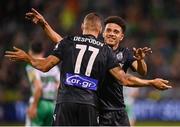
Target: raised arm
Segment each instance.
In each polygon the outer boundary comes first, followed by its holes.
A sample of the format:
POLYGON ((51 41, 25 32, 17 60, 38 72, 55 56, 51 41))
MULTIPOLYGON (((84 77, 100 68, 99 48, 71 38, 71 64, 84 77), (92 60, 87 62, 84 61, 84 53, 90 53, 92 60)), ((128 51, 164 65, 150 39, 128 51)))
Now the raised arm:
POLYGON ((130 75, 125 74, 125 72, 119 67, 117 67, 109 70, 112 75, 121 82, 122 82, 123 85, 131 87, 137 87, 152 86, 156 88, 156 89, 163 90, 171 88, 171 86, 167 85, 168 83, 168 81, 163 79, 158 78, 150 80, 141 79, 137 77, 130 75))
POLYGON ((33 8, 32 8, 30 12, 26 13, 26 14, 25 18, 32 21, 34 23, 40 25, 46 34, 50 39, 52 42, 56 43, 60 42, 63 38, 56 32, 52 29, 52 28, 40 13, 33 8))
POLYGON ((60 59, 52 55, 51 55, 46 58, 42 58, 40 59, 34 58, 29 54, 28 54, 22 50, 18 48, 14 47, 13 46, 14 51, 6 51, 5 53, 5 57, 6 57, 13 61, 24 61, 30 64, 37 69, 44 72, 50 71, 49 70, 60 62, 60 59))
POLYGON ((145 56, 151 53, 152 53, 152 52, 151 48, 146 47, 142 48, 137 48, 139 49, 133 48, 134 54, 134 58, 137 60, 133 62, 132 65, 135 70, 141 75, 143 76, 147 74, 147 66, 145 60, 144 61, 145 56))

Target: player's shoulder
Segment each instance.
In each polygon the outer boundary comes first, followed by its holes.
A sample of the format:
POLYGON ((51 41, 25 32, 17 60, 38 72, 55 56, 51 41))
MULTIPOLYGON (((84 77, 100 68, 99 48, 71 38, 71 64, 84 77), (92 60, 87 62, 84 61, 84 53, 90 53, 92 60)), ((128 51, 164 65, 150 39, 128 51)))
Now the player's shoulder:
POLYGON ((132 49, 128 48, 129 47, 124 47, 125 51, 130 52, 132 52, 132 49))
POLYGON ((127 47, 120 47, 119 47, 117 52, 116 50, 116 53, 121 52, 124 54, 132 54, 132 50, 127 47))
POLYGON ((130 55, 133 55, 134 54, 132 49, 131 49, 127 47, 126 46, 125 51, 126 53, 130 55))
POLYGON ((59 43, 58 42, 54 49, 56 50, 57 49, 61 46, 65 46, 70 44, 70 42, 74 41, 73 40, 74 35, 73 37, 73 35, 68 35, 64 37, 63 38, 59 43), (67 43, 68 41, 69 43, 67 43))
MULTIPOLYGON (((40 72, 42 72, 31 65, 29 64, 28 63, 25 67, 26 70, 29 71, 35 71, 38 72, 36 71, 40 72)), ((43 73, 44 73, 44 72, 43 71, 43 73)))
POLYGON ((105 44, 104 44, 102 48, 102 52, 105 53, 110 54, 114 54, 112 49, 109 45, 105 44))
POLYGON ((35 69, 29 64, 28 63, 25 67, 26 71, 31 71, 35 69))
POLYGON ((29 64, 27 64, 25 68, 27 73, 36 73, 36 74, 41 72, 41 71, 33 67, 29 64))
POLYGON ((108 45, 105 43, 103 46, 104 49, 112 51, 112 48, 108 45))
POLYGON ((58 72, 60 71, 58 70, 60 70, 58 66, 54 66, 51 70, 51 71, 58 72))
POLYGON ((73 40, 71 39, 75 36, 71 35, 66 35, 65 38, 64 36, 62 41, 67 40, 73 40))
POLYGON ((129 52, 131 50, 127 47, 125 47, 120 46, 118 47, 118 51, 124 52, 122 51, 126 52, 129 52))

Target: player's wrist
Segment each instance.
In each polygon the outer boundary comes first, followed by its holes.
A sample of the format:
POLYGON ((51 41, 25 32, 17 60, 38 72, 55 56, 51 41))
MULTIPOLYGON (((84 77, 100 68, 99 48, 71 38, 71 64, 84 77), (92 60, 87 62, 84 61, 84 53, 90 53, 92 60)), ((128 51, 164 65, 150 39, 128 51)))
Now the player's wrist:
POLYGON ((46 20, 44 18, 43 20, 39 22, 39 25, 44 29, 48 24, 46 20))
POLYGON ((144 58, 141 58, 137 59, 137 62, 143 62, 144 60, 144 58))
POLYGON ((152 80, 148 80, 148 85, 150 86, 154 86, 154 84, 155 80, 153 78, 152 80))
POLYGON ((32 63, 31 62, 32 56, 31 58, 30 54, 27 54, 24 61, 28 63, 32 63))

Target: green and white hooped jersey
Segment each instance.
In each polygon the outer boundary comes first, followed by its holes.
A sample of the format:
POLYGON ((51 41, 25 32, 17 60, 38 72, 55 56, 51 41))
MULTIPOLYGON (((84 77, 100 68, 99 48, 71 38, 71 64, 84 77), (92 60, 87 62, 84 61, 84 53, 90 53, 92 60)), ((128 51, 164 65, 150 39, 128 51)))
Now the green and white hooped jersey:
POLYGON ((136 98, 134 97, 133 96, 134 93, 138 92, 139 88, 133 88, 127 87, 123 87, 124 100, 126 105, 133 106, 134 102, 136 98))
POLYGON ((52 68, 52 69, 47 72, 45 72, 45 73, 38 70, 34 68, 30 65, 27 65, 26 68, 27 73, 29 81, 30 81, 31 85, 32 95, 34 92, 34 86, 33 84, 35 80, 41 80, 42 84, 42 89, 43 87, 42 94, 42 98, 44 99, 55 100, 57 93, 57 83, 61 82, 60 81, 60 72, 58 67, 56 66, 52 68))

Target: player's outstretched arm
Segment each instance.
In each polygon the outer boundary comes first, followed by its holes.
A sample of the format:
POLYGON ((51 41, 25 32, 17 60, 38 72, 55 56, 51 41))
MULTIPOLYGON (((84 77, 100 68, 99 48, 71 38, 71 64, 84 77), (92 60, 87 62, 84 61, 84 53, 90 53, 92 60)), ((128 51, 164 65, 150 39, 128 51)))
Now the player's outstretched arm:
POLYGON ((110 72, 115 78, 122 82, 123 85, 131 87, 137 87, 152 86, 156 88, 157 89, 161 90, 165 90, 171 88, 172 88, 172 87, 168 85, 168 83, 169 81, 162 79, 158 78, 150 80, 141 79, 137 77, 130 75, 125 74, 125 73, 120 67, 116 67, 112 69, 111 68, 110 72))
POLYGON ((33 23, 38 24, 42 27, 47 36, 49 37, 52 42, 56 43, 60 42, 63 38, 56 32, 55 32, 45 19, 38 11, 33 8, 32 7, 31 11, 25 14, 25 18, 32 21, 33 23))
POLYGON ((151 48, 146 47, 142 48, 137 48, 139 49, 133 48, 134 54, 134 56, 133 57, 137 60, 133 62, 132 65, 135 70, 141 75, 143 76, 147 74, 147 66, 145 60, 144 61, 145 56, 151 53, 152 53, 152 52, 151 48))
POLYGON ((48 71, 53 67, 60 62, 60 59, 52 55, 51 55, 46 58, 42 58, 40 59, 34 58, 29 54, 28 54, 24 51, 18 48, 14 47, 13 46, 14 51, 6 51, 5 53, 5 57, 6 57, 13 61, 23 61, 27 62, 37 69, 41 71, 46 72, 48 71))

